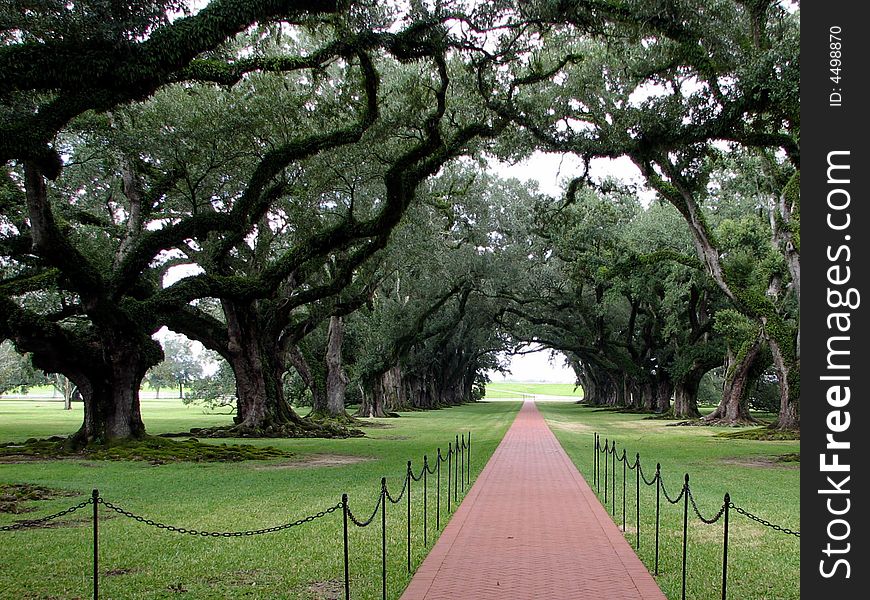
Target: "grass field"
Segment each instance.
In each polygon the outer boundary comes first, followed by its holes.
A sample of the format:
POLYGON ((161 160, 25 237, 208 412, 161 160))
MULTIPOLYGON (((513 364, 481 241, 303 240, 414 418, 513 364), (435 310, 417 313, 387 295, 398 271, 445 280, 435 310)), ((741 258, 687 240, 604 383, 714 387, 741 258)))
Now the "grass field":
MULTIPOLYGON (((481 469, 515 416, 519 402, 473 404, 439 411, 406 413, 397 419, 375 419, 383 428, 366 428, 366 437, 341 440, 251 440, 251 444, 276 446, 296 453, 293 459, 231 463, 178 463, 153 465, 146 462, 64 460, 0 463, 0 484, 28 483, 75 492, 81 495, 26 503, 34 512, 0 515, 0 526, 61 511, 98 488, 103 498, 127 510, 163 523, 208 531, 238 531, 278 525, 317 513, 340 502, 342 492, 349 493, 349 505, 359 518, 368 518, 376 504, 382 476, 386 476, 392 494, 399 494, 409 458, 417 474, 425 453, 432 461, 439 446, 444 452, 456 434, 472 431, 472 476, 481 469)), ((238 538, 201 538, 165 532, 101 508, 100 539, 101 597, 114 599, 165 598, 343 598, 342 517, 340 510, 310 523, 278 533, 238 538)), ((81 598, 91 596, 91 544, 90 507, 57 520, 57 527, 0 533, 5 555, 0 571, 0 598, 81 598)), ((81 422, 80 406, 66 413, 58 402, 0 401, 0 443, 73 432, 81 422)), ((354 598, 381 598, 379 517, 366 529, 350 528, 351 590, 354 598)), ((204 415, 201 409, 168 401, 143 401, 143 418, 150 434, 228 423, 228 415, 204 415)), ((406 562, 406 506, 404 502, 388 506, 388 597, 397 598, 409 580, 406 562)), ((413 483, 413 566, 417 566, 425 555, 422 533, 422 483, 413 483)), ((429 545, 435 540, 435 475, 428 480, 429 545)), ((446 520, 446 483, 442 481, 442 529, 446 520)))
POLYGON ((551 383, 494 382, 492 382, 486 385, 486 398, 520 397, 524 394, 528 395, 549 396, 572 396, 582 400, 583 394, 581 387, 576 389, 573 384, 551 383))
MULTIPOLYGON (((409 457, 417 468, 424 452, 431 458, 459 432, 473 431, 473 472, 479 472, 512 420, 520 403, 495 401, 430 412, 403 413, 400 419, 373 420, 387 427, 366 429, 367 437, 344 440, 252 440, 252 444, 277 446, 295 453, 294 459, 232 463, 178 463, 155 466, 144 462, 63 460, 0 464, 0 483, 31 483, 85 494, 97 487, 104 498, 131 511, 165 523, 199 529, 229 531, 261 528, 296 520, 338 503, 342 492, 349 492, 351 509, 361 518, 369 517, 377 499, 380 477, 386 475, 392 492, 398 493, 409 457)), ((290 598, 342 598, 341 511, 289 531, 253 537, 206 539, 163 532, 101 509, 101 597, 108 598, 290 598)), ((736 505, 775 524, 799 531, 799 470, 795 462, 777 462, 775 457, 800 451, 798 441, 767 442, 718 438, 721 428, 675 427, 672 422, 561 402, 539 402, 540 409, 569 455, 592 485, 593 433, 616 441, 620 456, 624 447, 631 462, 639 452, 646 477, 651 478, 659 461, 669 495, 678 495, 686 472, 701 514, 709 518, 719 510, 726 490, 736 505)), ((79 598, 90 596, 91 549, 89 509, 60 519, 61 527, 0 533, 6 557, 0 569, 0 598, 79 598)), ((728 597, 744 600, 789 600, 799 598, 799 540, 730 511, 728 597)), ((79 426, 81 405, 66 413, 57 402, 0 401, 0 442, 71 433, 79 426)), ((687 598, 711 600, 720 598, 722 524, 705 525, 695 517, 690 505, 687 598)), ((380 598, 380 516, 370 528, 350 530, 352 598, 380 598)), ((671 506, 662 497, 659 584, 671 600, 681 596, 682 503, 671 506)), ((229 415, 209 415, 175 400, 143 401, 143 417, 151 434, 228 423, 229 415)), ((388 509, 388 597, 397 598, 407 583, 405 501, 388 509)), ((652 572, 654 566, 655 488, 641 484, 641 557, 652 572)), ((0 526, 45 515, 79 502, 77 497, 27 503, 36 511, 18 515, 0 513, 0 526)), ((427 552, 422 543, 420 484, 414 483, 413 564, 418 565, 427 552)), ((626 538, 635 544, 635 472, 627 469, 626 538)), ((538 384, 507 384, 507 391, 543 395, 564 395, 566 389, 538 384)), ((622 463, 618 463, 615 521, 622 526, 622 463)), ((429 542, 434 541, 434 477, 429 479, 429 542)), ((615 500, 610 486, 607 507, 615 500)))
MULTIPOLYGON (((685 473, 690 474, 690 487, 702 515, 709 520, 722 507, 725 491, 730 493, 732 503, 772 523, 800 531, 799 476, 798 462, 777 462, 777 456, 799 452, 799 441, 759 441, 727 439, 716 435, 722 428, 672 426, 673 421, 647 419, 643 416, 562 403, 538 403, 556 437, 592 486, 594 432, 617 443, 617 456, 625 449, 631 466, 639 452, 644 475, 652 481, 658 461, 661 465, 663 482, 672 499, 680 493, 685 473)), ((799 598, 799 538, 764 526, 730 510, 728 598, 747 600, 789 600, 799 598)), ((698 600, 711 600, 721 598, 722 521, 709 526, 698 519, 689 504, 687 597, 698 600)), ((681 598, 681 578, 683 502, 671 506, 662 495, 659 571, 658 583, 670 600, 681 598)), ((656 489, 641 482, 641 546, 639 554, 652 573, 655 560, 654 548, 656 489)), ((636 543, 635 471, 626 469, 626 536, 633 547, 636 543)), ((615 506, 614 520, 622 527, 622 462, 616 462, 616 497, 609 483, 608 508, 615 506)))

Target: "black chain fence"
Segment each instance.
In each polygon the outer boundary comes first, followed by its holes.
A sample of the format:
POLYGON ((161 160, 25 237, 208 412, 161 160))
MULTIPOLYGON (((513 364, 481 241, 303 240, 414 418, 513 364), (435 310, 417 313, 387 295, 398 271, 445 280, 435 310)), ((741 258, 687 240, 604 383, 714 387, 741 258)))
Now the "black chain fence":
POLYGON ((93 596, 95 600, 99 597, 99 505, 110 511, 139 523, 172 533, 201 537, 222 538, 248 537, 285 531, 323 518, 340 510, 343 514, 344 594, 346 600, 350 600, 349 539, 349 523, 361 529, 372 525, 380 511, 381 517, 381 555, 382 596, 385 600, 387 592, 387 543, 386 512, 388 504, 397 504, 406 497, 407 509, 407 570, 412 573, 412 482, 423 482, 423 521, 424 545, 428 546, 429 517, 428 512, 428 475, 436 475, 436 531, 441 528, 442 463, 447 462, 446 489, 448 515, 459 498, 459 489, 465 491, 471 480, 471 432, 456 436, 455 442, 449 442, 446 457, 438 447, 434 468, 429 465, 428 457, 424 455, 419 475, 413 475, 412 462, 408 460, 401 490, 395 498, 389 491, 386 477, 381 479, 378 498, 370 517, 361 520, 352 512, 347 493, 343 494, 341 501, 321 511, 297 520, 261 529, 238 531, 210 531, 165 524, 127 510, 101 497, 98 490, 94 489, 90 498, 57 513, 36 519, 23 520, 10 525, 0 526, 0 532, 15 531, 44 527, 50 522, 92 505, 93 549, 93 596))
POLYGON ((682 574, 681 597, 686 599, 687 543, 689 503, 695 516, 704 524, 711 525, 723 520, 723 536, 721 598, 725 600, 727 595, 729 518, 732 510, 764 526, 791 536, 800 538, 800 532, 770 522, 734 504, 729 493, 725 493, 722 505, 712 517, 706 517, 701 513, 689 484, 689 473, 685 474, 683 486, 676 496, 668 493, 661 474, 661 464, 657 462, 655 474, 650 479, 644 474, 640 459, 640 453, 636 453, 634 462, 630 465, 625 448, 620 456, 617 452, 615 441, 606 438, 602 447, 600 434, 594 433, 593 485, 597 493, 601 494, 603 482, 603 504, 607 509, 609 496, 611 514, 616 518, 616 498, 617 494, 616 463, 622 461, 622 529, 626 532, 626 470, 635 470, 636 548, 640 549, 640 487, 641 481, 647 486, 656 486, 654 575, 659 576, 659 556, 661 501, 662 494, 669 504, 676 505, 683 501, 683 513, 682 574), (602 476, 601 461, 602 453, 604 457, 604 470, 602 476))

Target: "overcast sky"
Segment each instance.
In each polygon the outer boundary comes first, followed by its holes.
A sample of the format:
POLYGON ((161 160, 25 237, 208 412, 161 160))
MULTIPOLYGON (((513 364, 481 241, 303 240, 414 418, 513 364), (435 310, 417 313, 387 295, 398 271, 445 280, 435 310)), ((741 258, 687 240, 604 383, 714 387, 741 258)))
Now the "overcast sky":
POLYGON ((530 354, 514 356, 510 358, 510 367, 511 373, 503 375, 497 372, 490 372, 489 377, 494 382, 508 381, 527 382, 575 383, 575 379, 573 371, 563 366, 564 356, 560 353, 551 361, 549 357, 549 351, 540 351, 530 354))

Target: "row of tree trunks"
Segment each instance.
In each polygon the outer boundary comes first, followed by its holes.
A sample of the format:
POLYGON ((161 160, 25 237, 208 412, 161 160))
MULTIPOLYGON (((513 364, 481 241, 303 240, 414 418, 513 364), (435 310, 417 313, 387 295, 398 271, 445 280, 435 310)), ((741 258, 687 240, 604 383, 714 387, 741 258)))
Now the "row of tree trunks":
POLYGON ((435 372, 413 373, 406 373, 401 366, 394 366, 378 376, 366 386, 362 386, 363 400, 355 416, 364 417, 386 417, 399 411, 414 410, 426 410, 458 405, 472 400, 474 381, 476 370, 476 363, 465 367, 457 374, 455 369, 435 369, 435 372))

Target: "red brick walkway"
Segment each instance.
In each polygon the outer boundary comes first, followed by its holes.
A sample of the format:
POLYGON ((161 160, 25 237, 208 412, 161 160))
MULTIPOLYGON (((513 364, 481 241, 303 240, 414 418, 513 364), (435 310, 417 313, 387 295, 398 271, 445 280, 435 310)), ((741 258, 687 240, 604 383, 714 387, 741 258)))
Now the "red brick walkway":
POLYGON ((511 427, 402 596, 402 600, 443 599, 459 600, 504 599, 512 600, 533 599, 562 600, 570 599, 609 600, 666 599, 655 582, 550 431, 533 401, 527 401, 511 427))

